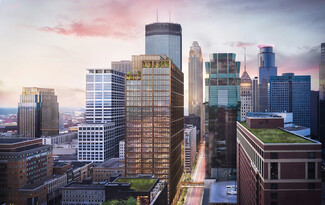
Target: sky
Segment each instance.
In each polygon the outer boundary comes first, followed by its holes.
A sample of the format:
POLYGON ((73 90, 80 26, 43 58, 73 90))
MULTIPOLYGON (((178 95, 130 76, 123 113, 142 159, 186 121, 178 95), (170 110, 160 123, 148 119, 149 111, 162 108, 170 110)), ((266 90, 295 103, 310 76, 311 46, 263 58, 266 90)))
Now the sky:
MULTIPOLYGON (((258 76, 257 55, 259 51, 256 45, 263 44, 273 45, 278 69, 278 75, 287 72, 293 72, 298 75, 311 75, 312 83, 312 90, 318 90, 318 68, 320 61, 320 44, 325 41, 325 0, 244 0, 142 0, 96 0, 92 1, 84 0, 0 0, 0 107, 16 107, 23 87, 35 87, 54 88, 57 95, 60 106, 69 107, 85 107, 85 82, 86 68, 110 68, 110 61, 131 60, 131 55, 145 54, 145 25, 157 21, 157 10, 159 22, 168 22, 170 15, 171 22, 178 23, 182 25, 183 47, 183 71, 185 75, 185 108, 188 102, 188 86, 187 75, 189 50, 193 41, 198 41, 202 49, 204 61, 208 61, 210 53, 220 53, 229 52, 236 53, 236 60, 244 61, 244 46, 247 50, 247 71, 251 77, 258 76)), ((241 73, 245 69, 241 66, 241 73)))

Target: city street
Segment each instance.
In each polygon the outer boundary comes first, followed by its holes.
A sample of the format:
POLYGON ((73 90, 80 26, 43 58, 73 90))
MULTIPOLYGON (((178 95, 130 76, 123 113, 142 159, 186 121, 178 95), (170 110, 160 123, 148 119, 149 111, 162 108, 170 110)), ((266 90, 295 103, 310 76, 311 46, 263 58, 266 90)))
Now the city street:
MULTIPOLYGON (((196 166, 194 172, 191 174, 193 182, 203 182, 205 178, 205 142, 203 142, 200 147, 196 166)), ((184 204, 187 205, 198 205, 201 203, 201 199, 203 194, 203 188, 189 188, 186 195, 184 204)))

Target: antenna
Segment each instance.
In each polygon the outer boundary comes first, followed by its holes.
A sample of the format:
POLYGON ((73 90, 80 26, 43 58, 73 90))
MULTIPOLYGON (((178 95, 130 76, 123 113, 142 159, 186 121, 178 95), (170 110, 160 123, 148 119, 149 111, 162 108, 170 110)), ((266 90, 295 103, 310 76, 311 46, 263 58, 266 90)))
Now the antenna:
POLYGON ((244 70, 246 73, 246 47, 244 47, 244 70))
POLYGON ((158 22, 158 9, 156 9, 156 13, 157 17, 156 16, 157 20, 157 24, 158 22))
POLYGON ((171 24, 171 12, 169 10, 169 21, 171 24))

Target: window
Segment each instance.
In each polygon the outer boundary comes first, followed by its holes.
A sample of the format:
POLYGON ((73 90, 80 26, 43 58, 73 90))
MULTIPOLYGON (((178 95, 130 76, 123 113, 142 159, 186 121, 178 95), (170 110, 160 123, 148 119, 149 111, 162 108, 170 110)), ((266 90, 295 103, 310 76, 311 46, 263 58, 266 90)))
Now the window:
POLYGON ((315 184, 313 183, 308 183, 308 189, 315 189, 315 184))
POLYGON ((315 159, 315 152, 308 152, 308 158, 311 159, 315 159))
POLYGON ((276 183, 272 183, 271 185, 271 189, 277 189, 277 184, 276 183))
POLYGON ((278 159, 278 153, 274 152, 271 152, 270 154, 270 158, 273 159, 278 159))
POLYGON ((278 163, 271 163, 271 179, 278 179, 278 163))
POLYGON ((308 162, 308 179, 315 179, 315 162, 308 162))
POLYGON ((227 85, 227 78, 219 78, 218 80, 218 84, 219 86, 223 85, 227 85))
POLYGON ((277 193, 271 193, 271 199, 277 199, 278 196, 277 193))

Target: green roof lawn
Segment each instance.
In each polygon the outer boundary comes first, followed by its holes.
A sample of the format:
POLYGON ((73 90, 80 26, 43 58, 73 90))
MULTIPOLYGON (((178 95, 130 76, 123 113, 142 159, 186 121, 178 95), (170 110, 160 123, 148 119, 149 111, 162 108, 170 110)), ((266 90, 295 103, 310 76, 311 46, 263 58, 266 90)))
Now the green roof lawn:
POLYGON ((246 122, 241 122, 241 124, 253 134, 260 140, 264 143, 314 143, 313 141, 309 140, 303 138, 285 131, 278 129, 251 129, 246 126, 246 122))
POLYGON ((130 183, 130 188, 135 190, 138 191, 146 191, 150 189, 156 181, 158 179, 136 178, 119 178, 114 181, 114 182, 125 183, 130 183))

